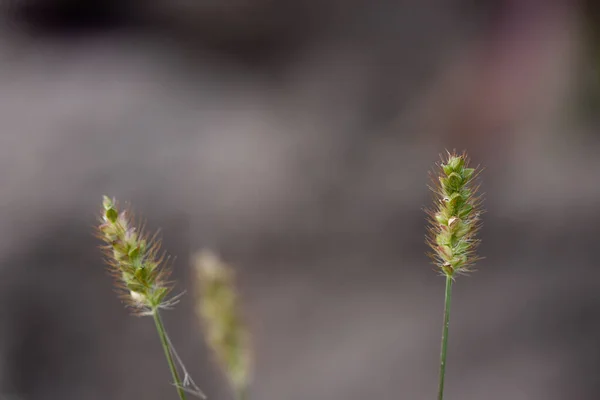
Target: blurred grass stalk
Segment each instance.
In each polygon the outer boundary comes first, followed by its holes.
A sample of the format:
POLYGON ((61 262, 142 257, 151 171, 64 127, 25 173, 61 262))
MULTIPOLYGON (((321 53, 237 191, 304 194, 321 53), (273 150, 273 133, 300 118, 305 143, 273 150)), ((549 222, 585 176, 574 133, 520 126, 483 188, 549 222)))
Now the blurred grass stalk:
POLYGON ((476 249, 480 241, 475 237, 481 225, 480 214, 481 197, 477 194, 480 187, 473 182, 480 171, 468 167, 469 160, 466 154, 448 153, 432 174, 433 185, 430 187, 434 194, 434 209, 427 211, 429 218, 429 225, 427 242, 432 250, 430 255, 434 263, 446 278, 444 315, 441 345, 438 393, 438 400, 443 400, 444 391, 450 310, 452 295, 452 288, 455 276, 471 272, 471 268, 478 259, 476 249))
POLYGON ((251 352, 249 344, 249 334, 240 314, 240 306, 238 296, 236 292, 234 271, 209 250, 202 250, 195 257, 195 269, 197 280, 198 293, 197 304, 197 314, 204 328, 207 344, 214 353, 218 363, 231 385, 237 400, 246 400, 248 395, 248 388, 251 372, 251 352))

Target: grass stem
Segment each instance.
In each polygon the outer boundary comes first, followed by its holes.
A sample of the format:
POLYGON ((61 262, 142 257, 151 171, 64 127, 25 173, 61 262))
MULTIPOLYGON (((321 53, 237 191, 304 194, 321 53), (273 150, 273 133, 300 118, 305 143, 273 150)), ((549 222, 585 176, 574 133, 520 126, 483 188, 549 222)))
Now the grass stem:
POLYGON ((446 275, 445 301, 444 314, 444 321, 443 326, 441 347, 440 364, 439 377, 438 400, 443 400, 444 386, 445 375, 446 365, 446 360, 448 337, 449 322, 451 301, 453 278, 446 275))
POLYGON ((177 388, 177 390, 180 400, 185 400, 186 398, 184 390, 182 388, 182 382, 180 378, 174 361, 172 355, 172 353, 169 341, 167 338, 165 329, 161 318, 158 309, 154 309, 152 313, 156 328, 160 338, 161 342, 172 376, 177 388))
POLYGON ((246 388, 240 388, 242 389, 237 389, 235 395, 236 400, 247 400, 248 398, 247 392, 246 388))

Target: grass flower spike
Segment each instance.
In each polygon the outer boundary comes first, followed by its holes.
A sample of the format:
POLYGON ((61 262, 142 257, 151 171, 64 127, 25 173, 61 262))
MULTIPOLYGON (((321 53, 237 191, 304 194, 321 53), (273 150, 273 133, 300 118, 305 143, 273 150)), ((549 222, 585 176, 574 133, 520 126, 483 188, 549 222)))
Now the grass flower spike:
POLYGON ((133 218, 128 210, 119 210, 115 201, 105 196, 103 200, 102 214, 98 231, 98 237, 106 244, 102 247, 106 256, 106 261, 125 302, 138 315, 152 315, 180 400, 186 400, 186 391, 200 397, 204 396, 192 381, 176 353, 167 334, 159 312, 160 309, 164 309, 176 303, 176 299, 165 300, 171 289, 171 285, 166 281, 171 271, 165 264, 164 254, 159 254, 160 248, 160 242, 156 239, 156 235, 148 237, 142 228, 135 225, 133 218), (181 380, 175 361, 179 363, 185 378, 185 387, 181 380))
POLYGON ((440 164, 439 170, 434 178, 434 185, 432 189, 434 193, 435 210, 429 211, 430 223, 428 243, 433 251, 431 255, 437 267, 447 276, 452 277, 459 274, 468 272, 470 268, 478 259, 475 251, 479 243, 476 234, 480 226, 480 199, 477 193, 479 187, 474 185, 474 179, 477 175, 475 168, 469 168, 466 154, 459 155, 448 153, 447 159, 440 164))
POLYGON ((443 159, 433 176, 434 209, 428 211, 430 227, 427 242, 432 250, 431 256, 435 264, 446 278, 444 317, 440 361, 440 368, 438 394, 438 400, 443 400, 450 307, 453 281, 456 275, 467 273, 478 259, 476 252, 479 241, 475 236, 480 227, 480 206, 481 200, 478 194, 478 186, 473 182, 479 172, 474 168, 468 168, 469 160, 466 154, 447 153, 447 157, 443 159))
POLYGON ((199 292, 197 306, 197 311, 205 331, 207 343, 215 354, 219 364, 233 386, 236 397, 240 400, 246 398, 250 375, 251 354, 249 344, 249 335, 240 315, 238 297, 236 293, 233 270, 225 264, 213 253, 205 250, 200 252, 196 257, 195 266, 199 292))
POLYGON ((103 212, 99 229, 99 236, 106 244, 103 248, 105 252, 107 262, 114 277, 118 288, 122 290, 122 297, 126 303, 130 307, 138 314, 152 314, 154 310, 165 306, 164 301, 171 288, 167 281, 170 271, 164 264, 164 255, 159 255, 160 243, 154 238, 147 237, 141 229, 135 226, 133 219, 128 210, 119 211, 115 202, 104 195, 103 202, 103 212))

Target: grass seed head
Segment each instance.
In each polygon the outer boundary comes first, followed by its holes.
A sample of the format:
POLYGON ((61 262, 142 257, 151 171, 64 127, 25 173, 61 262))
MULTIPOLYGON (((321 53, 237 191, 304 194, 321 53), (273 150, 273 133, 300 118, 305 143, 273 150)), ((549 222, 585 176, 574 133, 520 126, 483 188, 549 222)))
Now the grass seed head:
POLYGON ((160 241, 156 239, 156 234, 152 237, 147 236, 142 227, 137 226, 129 209, 120 210, 115 200, 104 195, 101 215, 97 235, 104 243, 102 247, 110 271, 115 279, 115 283, 125 302, 136 314, 142 315, 150 313, 166 304, 165 299, 172 287, 167 280, 171 270, 165 263, 165 257, 160 252, 160 241))
POLYGON ((457 274, 466 274, 478 259, 476 249, 480 241, 475 237, 481 225, 481 199, 478 193, 479 187, 475 181, 479 172, 478 168, 470 168, 466 153, 459 154, 448 152, 432 174, 434 199, 434 208, 427 211, 429 218, 429 226, 427 238, 427 242, 432 250, 430 254, 435 264, 444 275, 451 277, 457 274))

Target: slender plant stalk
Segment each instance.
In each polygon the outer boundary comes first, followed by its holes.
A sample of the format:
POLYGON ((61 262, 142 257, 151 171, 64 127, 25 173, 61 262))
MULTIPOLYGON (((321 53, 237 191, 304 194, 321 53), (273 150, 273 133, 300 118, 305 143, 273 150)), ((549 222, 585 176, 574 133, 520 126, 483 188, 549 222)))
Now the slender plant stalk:
POLYGON ((434 194, 434 209, 428 210, 429 220, 429 233, 427 241, 432 250, 430 255, 439 270, 446 278, 444 317, 441 345, 439 377, 438 400, 443 400, 445 378, 449 323, 453 278, 458 275, 469 273, 473 265, 479 258, 475 252, 480 240, 475 236, 481 226, 480 215, 480 207, 481 199, 478 194, 478 186, 474 180, 478 174, 475 168, 468 168, 469 161, 466 154, 448 153, 432 175, 433 183, 431 187, 434 194))
POLYGON ((185 382, 188 393, 204 398, 203 394, 191 379, 185 369, 168 338, 158 309, 167 309, 177 303, 177 298, 166 298, 171 290, 171 284, 167 279, 170 273, 170 266, 165 262, 168 258, 160 254, 160 243, 155 236, 148 236, 142 226, 136 224, 132 215, 128 209, 120 210, 115 200, 104 196, 103 201, 102 213, 96 235, 105 243, 102 247, 111 273, 124 301, 134 314, 153 317, 156 327, 180 400, 186 400, 186 392, 181 381, 174 358, 176 359, 185 377, 185 382))
POLYGON ((438 396, 438 400, 443 400, 444 386, 445 377, 446 359, 448 338, 449 324, 453 279, 447 275, 446 280, 445 297, 444 318, 442 336, 440 360, 439 381, 438 396))
POLYGON ((246 388, 241 388, 236 390, 236 400, 247 400, 248 398, 247 392, 246 388))
POLYGON ((152 314, 160 340, 174 381, 176 385, 177 391, 180 399, 185 400, 186 398, 182 383, 174 361, 172 355, 171 347, 166 335, 166 332, 158 309, 154 309, 152 314))

